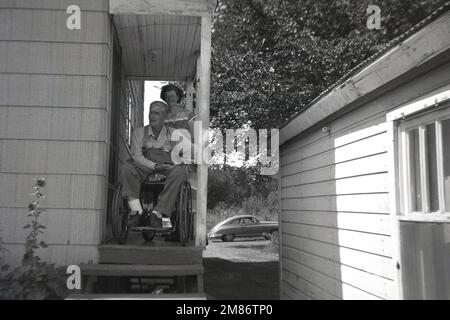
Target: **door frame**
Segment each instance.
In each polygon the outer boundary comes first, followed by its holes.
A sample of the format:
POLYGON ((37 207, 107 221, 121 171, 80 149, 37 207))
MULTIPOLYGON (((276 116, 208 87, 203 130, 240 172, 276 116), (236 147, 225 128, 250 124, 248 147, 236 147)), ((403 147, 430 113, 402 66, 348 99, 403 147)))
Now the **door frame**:
POLYGON ((418 99, 405 105, 396 108, 386 114, 387 146, 388 160, 390 212, 392 233, 391 231, 393 251, 392 257, 393 265, 394 296, 398 299, 404 300, 402 269, 402 263, 401 256, 402 252, 400 234, 400 223, 406 219, 402 210, 402 199, 400 187, 401 183, 400 164, 401 150, 399 150, 400 143, 399 136, 399 121, 407 117, 437 106, 443 103, 450 101, 450 84, 431 92, 424 97, 418 99))

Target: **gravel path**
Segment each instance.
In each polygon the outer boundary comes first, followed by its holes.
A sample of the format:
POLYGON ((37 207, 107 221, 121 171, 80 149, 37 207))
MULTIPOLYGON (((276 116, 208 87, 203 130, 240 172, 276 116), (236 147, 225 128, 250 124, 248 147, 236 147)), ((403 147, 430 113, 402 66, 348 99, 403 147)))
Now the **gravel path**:
POLYGON ((235 239, 235 242, 210 241, 203 255, 204 259, 203 262, 205 269, 205 291, 209 299, 216 299, 239 300, 245 299, 260 300, 274 300, 279 299, 279 272, 278 253, 276 249, 270 246, 270 241, 258 239, 235 239))

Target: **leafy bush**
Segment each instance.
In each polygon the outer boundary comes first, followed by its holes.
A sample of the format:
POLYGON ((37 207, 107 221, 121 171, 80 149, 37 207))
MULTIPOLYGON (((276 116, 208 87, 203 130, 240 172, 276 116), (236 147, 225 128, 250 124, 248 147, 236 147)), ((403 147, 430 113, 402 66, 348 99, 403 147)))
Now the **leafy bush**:
POLYGON ((275 217, 278 212, 278 199, 277 192, 273 191, 275 192, 271 192, 267 198, 263 198, 262 196, 258 195, 251 196, 246 199, 242 202, 242 208, 243 214, 249 214, 265 218, 262 220, 272 220, 274 215, 275 217))
POLYGON ((263 197, 257 196, 250 196, 250 197, 244 200, 242 204, 242 207, 244 211, 248 214, 255 215, 262 212, 263 210, 265 211, 266 209, 264 205, 264 199, 261 198, 263 197))
POLYGON ((222 170, 218 170, 210 169, 208 176, 208 198, 207 205, 209 209, 211 209, 221 202, 224 203, 228 203, 232 202, 233 198, 233 182, 231 176, 226 172, 222 172, 222 170))
POLYGON ((232 167, 227 165, 221 166, 214 165, 210 167, 208 174, 208 209, 213 209, 218 203, 223 202, 230 206, 242 206, 243 202, 252 197, 268 198, 273 196, 271 193, 277 194, 277 181, 273 177, 260 175, 258 168, 232 167))
POLYGON ((279 250, 280 240, 278 231, 273 233, 264 234, 265 237, 269 240, 269 244, 266 246, 265 251, 272 253, 279 253, 279 250))
MULTIPOLYGON (((34 191, 32 200, 28 206, 29 212, 28 216, 32 218, 31 223, 24 226, 24 229, 29 229, 30 231, 26 238, 25 247, 25 253, 22 259, 21 265, 7 275, 7 280, 0 287, 0 299, 29 300, 55 299, 62 298, 65 294, 65 281, 54 265, 43 262, 37 254, 37 249, 46 248, 49 246, 43 241, 38 241, 46 227, 39 222, 39 217, 44 210, 39 207, 40 200, 46 196, 41 192, 41 187, 45 187, 45 180, 42 178, 37 178, 33 187, 34 191)), ((6 271, 10 267, 2 262, 1 270, 6 271)))

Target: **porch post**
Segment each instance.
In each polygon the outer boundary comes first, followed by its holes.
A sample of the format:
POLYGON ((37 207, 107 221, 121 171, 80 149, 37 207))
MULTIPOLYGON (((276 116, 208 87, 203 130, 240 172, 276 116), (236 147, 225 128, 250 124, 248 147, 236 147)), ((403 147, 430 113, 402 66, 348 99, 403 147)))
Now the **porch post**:
POLYGON ((193 111, 193 98, 194 90, 193 81, 195 81, 191 79, 186 81, 186 109, 190 111, 193 111))
MULTIPOLYGON (((200 54, 198 62, 198 72, 197 77, 199 81, 197 89, 197 94, 198 118, 202 123, 200 133, 201 137, 196 137, 196 143, 198 147, 198 155, 203 155, 203 150, 208 146, 208 135, 203 133, 209 130, 210 77, 211 45, 211 17, 201 17, 201 35, 200 54)), ((197 201, 196 232, 196 237, 195 242, 196 246, 205 246, 206 238, 206 223, 207 201, 208 166, 208 165, 202 162, 198 167, 198 178, 197 201)))

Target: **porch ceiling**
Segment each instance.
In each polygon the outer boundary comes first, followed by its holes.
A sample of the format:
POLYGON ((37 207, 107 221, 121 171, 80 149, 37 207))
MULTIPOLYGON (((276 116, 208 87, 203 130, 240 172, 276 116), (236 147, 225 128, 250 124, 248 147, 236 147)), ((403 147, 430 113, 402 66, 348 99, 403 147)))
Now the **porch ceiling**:
POLYGON ((180 80, 193 79, 195 75, 197 58, 200 48, 200 33, 201 17, 183 16, 139 15, 132 15, 121 14, 112 16, 122 50, 122 59, 126 75, 131 79, 162 80, 180 80))

